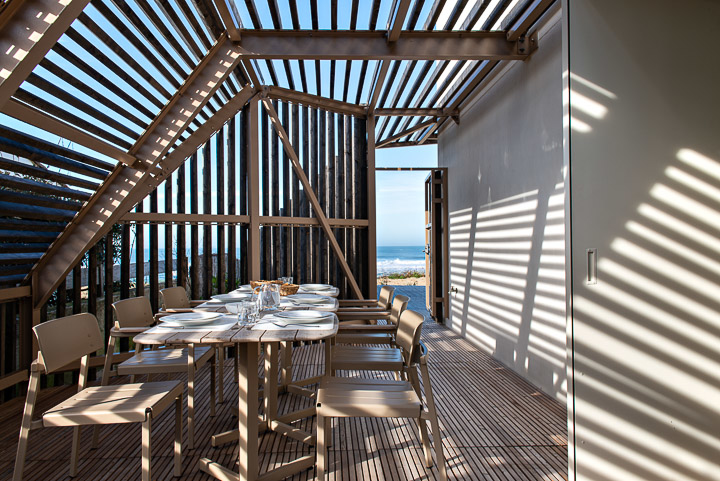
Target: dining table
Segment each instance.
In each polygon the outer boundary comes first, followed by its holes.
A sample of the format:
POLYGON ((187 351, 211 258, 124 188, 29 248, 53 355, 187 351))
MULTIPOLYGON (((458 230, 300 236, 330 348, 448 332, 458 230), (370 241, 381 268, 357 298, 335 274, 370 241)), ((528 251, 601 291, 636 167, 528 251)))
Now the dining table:
POLYGON ((299 341, 325 341, 325 372, 330 373, 330 341, 338 331, 337 300, 323 291, 324 302, 312 304, 295 303, 286 298, 282 299, 277 309, 261 312, 257 323, 249 327, 237 324, 237 315, 228 313, 224 302, 210 300, 196 307, 197 312, 215 312, 223 314, 210 324, 165 327, 162 323, 134 337, 136 343, 151 345, 185 345, 188 349, 188 359, 193 359, 196 346, 234 344, 238 361, 238 428, 214 435, 211 442, 214 446, 227 442, 239 442, 238 472, 207 458, 202 458, 198 464, 201 470, 220 480, 278 480, 314 467, 315 455, 306 455, 259 475, 258 436, 267 431, 273 431, 311 445, 315 445, 315 435, 292 426, 292 422, 315 415, 315 406, 293 412, 280 414, 278 410, 278 394, 285 391, 313 398, 315 392, 304 387, 319 382, 321 376, 296 381, 292 381, 292 345, 299 341), (323 311, 328 314, 322 321, 297 323, 280 316, 280 312, 305 310, 323 311), (259 393, 258 356, 261 345, 264 349, 263 414, 259 414, 259 393))

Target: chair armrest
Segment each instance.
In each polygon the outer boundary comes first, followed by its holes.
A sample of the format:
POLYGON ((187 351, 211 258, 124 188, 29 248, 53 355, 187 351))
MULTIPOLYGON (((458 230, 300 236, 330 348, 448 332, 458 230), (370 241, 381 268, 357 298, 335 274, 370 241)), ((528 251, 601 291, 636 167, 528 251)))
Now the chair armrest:
POLYGON ((378 307, 377 300, 372 299, 368 300, 348 300, 344 299, 338 301, 341 308, 344 307, 378 307))
POLYGON ((112 327, 110 333, 110 335, 114 337, 131 337, 135 335, 139 334, 147 330, 149 327, 134 327, 120 328, 112 327))
POLYGON ((208 302, 204 300, 193 300, 189 301, 191 307, 196 307, 206 302, 208 302))
POLYGON ((348 312, 338 311, 337 314, 339 321, 366 321, 368 322, 380 320, 386 320, 389 318, 390 314, 385 311, 375 312, 348 312))
POLYGON ((340 323, 338 327, 338 333, 344 333, 342 334, 353 333, 384 333, 395 334, 397 331, 397 326, 388 324, 382 325, 368 325, 346 324, 340 323))
POLYGON ((338 312, 357 313, 389 313, 389 311, 385 309, 378 307, 339 307, 338 312))

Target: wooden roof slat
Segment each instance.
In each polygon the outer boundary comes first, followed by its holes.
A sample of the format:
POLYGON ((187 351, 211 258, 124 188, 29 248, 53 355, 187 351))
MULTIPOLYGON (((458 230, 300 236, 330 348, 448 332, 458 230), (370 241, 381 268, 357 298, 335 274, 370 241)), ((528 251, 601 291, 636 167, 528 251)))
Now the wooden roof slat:
POLYGON ((418 26, 419 16, 422 10, 424 2, 420 1, 415 1, 413 4, 412 10, 409 12, 407 25, 410 30, 416 30, 418 26))
POLYGON ((468 15, 468 16, 461 26, 459 30, 470 30, 477 22, 487 8, 491 0, 483 0, 481 1, 477 1, 473 8, 468 15))
POLYGON ((18 282, 22 281, 26 274, 32 268, 32 264, 14 264, 10 265, 0 266, 0 283, 3 280, 12 280, 12 282, 18 282))
POLYGON ((89 166, 80 162, 66 158, 56 154, 44 151, 35 147, 23 144, 14 140, 2 137, 2 130, 0 127, 0 151, 4 151, 14 155, 62 169, 67 170, 83 175, 102 180, 108 175, 108 171, 89 166))
POLYGON ((386 101, 399 70, 402 61, 394 61, 392 66, 390 69, 389 75, 384 83, 384 89, 383 89, 377 104, 379 106, 385 106, 386 101))
MULTIPOLYGON (((420 91, 422 83, 425 79, 428 72, 432 66, 432 62, 427 61, 425 63, 416 77, 415 81, 409 89, 410 94, 406 96, 405 100, 402 107, 408 108, 414 97, 415 93, 420 91)), ((392 125, 389 126, 389 132, 392 133, 397 131, 398 124, 404 119, 399 116, 392 120, 392 125)), ((407 89, 407 84, 402 88, 407 89)), ((379 136, 383 135, 382 130, 379 136)), ((396 108, 394 106, 390 108, 396 108)))
POLYGON ((77 19, 114 53, 136 72, 151 86, 167 98, 171 96, 171 94, 164 85, 159 82, 142 67, 138 61, 123 48, 119 45, 99 26, 88 15, 84 13, 77 19))
POLYGON ((25 205, 4 201, 0 201, 0 215, 10 217, 18 217, 28 219, 56 221, 69 221, 75 216, 76 212, 60 209, 36 206, 32 205, 25 205))
POLYGON ((432 30, 435 26, 444 7, 446 0, 436 0, 432 7, 425 22, 422 30, 432 30))
POLYGON ((297 2, 295 1, 290 1, 289 3, 291 15, 292 28, 299 31, 300 27, 299 14, 298 15, 297 2))
POLYGON ((263 28, 255 5, 254 0, 244 0, 252 22, 252 28, 258 29, 263 28))
POLYGON ((469 0, 460 0, 456 2, 456 3, 444 26, 441 28, 444 30, 452 29, 455 24, 464 10, 469 0))
POLYGON ((268 5, 271 17, 273 28, 278 29, 282 28, 279 12, 279 7, 276 0, 267 0, 268 5))
POLYGON ((126 70, 115 63, 87 39, 74 29, 72 28, 66 32, 67 37, 72 40, 89 54, 119 77, 123 81, 138 92, 142 96, 144 101, 149 102, 158 108, 161 108, 163 104, 167 99, 159 99, 142 85, 126 70))
POLYGON ((39 195, 23 192, 17 192, 5 189, 0 189, 0 200, 19 204, 48 207, 72 211, 77 211, 81 207, 82 203, 75 201, 65 200, 47 196, 39 195))
POLYGON ((359 0, 353 0, 352 3, 350 21, 350 30, 356 30, 357 28, 357 21, 359 6, 359 0))
POLYGON ((337 30, 338 28, 338 5, 337 0, 331 0, 330 3, 330 10, 331 26, 331 30, 337 30))
POLYGON ((365 116, 365 108, 358 105, 324 97, 300 92, 275 86, 268 86, 266 89, 267 96, 275 100, 279 100, 339 113, 356 116, 361 118, 365 116))
POLYGON ((52 102, 44 99, 23 89, 19 89, 16 93, 14 97, 19 100, 36 108, 61 120, 66 123, 73 125, 83 131, 88 132, 125 150, 129 149, 132 144, 130 142, 100 128, 95 124, 68 112, 57 106, 52 102))
POLYGON ((0 90, 0 108, 6 104, 41 60, 69 27, 87 4, 88 0, 57 1, 37 0, 30 2, 11 2, 12 6, 0 19, 0 90))
POLYGON ((317 95, 322 95, 322 90, 321 73, 320 62, 319 60, 315 60, 315 71, 316 85, 316 89, 317 95))
POLYGON ((153 118, 155 114, 147 108, 146 104, 140 101, 134 96, 129 94, 123 89, 119 89, 115 86, 106 78, 102 77, 98 77, 97 72, 86 62, 63 45, 58 43, 52 50, 84 73, 93 78, 107 89, 114 92, 117 96, 137 110, 142 114, 149 118, 153 118))
MULTIPOLYGON (((377 28, 378 19, 381 0, 373 0, 371 8, 371 14, 369 20, 369 30, 376 30, 377 28)), ((312 27, 315 28, 317 27, 312 27)))
POLYGON ((345 75, 342 100, 346 102, 348 101, 348 92, 350 84, 350 76, 352 68, 352 61, 345 61, 345 75))
MULTIPOLYGON (((169 0, 154 0, 158 8, 166 14, 166 19, 176 31, 180 33, 180 37, 197 58, 201 58, 203 54, 203 48, 195 42, 185 22, 181 20, 176 11, 168 1, 169 0)), ((190 65, 197 63, 194 60, 190 65)))
POLYGON ((497 21, 501 17, 503 13, 512 2, 514 0, 502 0, 495 8, 492 12, 488 17, 484 24, 482 25, 481 30, 487 30, 491 28, 497 21))
POLYGON ((90 156, 49 142, 0 125, 0 136, 7 138, 26 145, 70 159, 75 160, 81 163, 95 167, 109 172, 114 168, 114 164, 96 159, 90 156))
POLYGON ((4 243, 0 243, 0 252, 7 253, 35 253, 42 254, 47 248, 50 244, 50 242, 40 243, 6 243, 2 242, 4 243))
MULTIPOLYGON (((127 40, 150 61, 157 58, 157 61, 153 62, 154 67, 165 74, 166 78, 171 79, 175 79, 165 68, 159 58, 148 48, 148 44, 156 47, 157 42, 153 42, 153 37, 138 15, 123 2, 118 5, 118 0, 115 0, 115 4, 125 18, 134 28, 130 29, 123 23, 109 7, 102 2, 96 2, 92 4, 123 36, 127 40), (143 37, 139 39, 138 35, 143 37)), ((162 55, 161 51, 156 53, 174 70, 177 75, 181 76, 185 75, 185 69, 178 64, 174 55, 162 55)), ((186 48, 176 53, 187 65, 191 66, 196 62, 187 55, 186 48)))
POLYGON ((27 79, 26 82, 36 87, 45 93, 54 97, 79 110, 105 126, 132 139, 136 137, 138 133, 114 118, 94 107, 51 82, 33 72, 27 79))
MULTIPOLYGON (((11 265, 33 263, 37 261, 40 257, 40 254, 34 253, 0 253, 0 265, 11 265)), ((2 208, 0 205, 0 211, 2 208)))
POLYGON ((53 232, 57 235, 65 227, 65 223, 57 222, 51 222, 31 220, 0 218, 0 229, 21 230, 31 230, 36 232, 43 231, 53 232))
POLYGON ((95 182, 90 181, 73 176, 63 174, 54 172, 48 170, 12 160, 0 158, 0 169, 39 178, 45 179, 63 184, 72 185, 86 189, 95 190, 99 184, 95 182))
POLYGON ((64 69, 55 64, 46 57, 39 64, 42 68, 64 81, 83 94, 99 103, 103 104, 109 110, 120 114, 125 119, 144 130, 147 126, 148 122, 139 118, 112 100, 101 95, 97 89, 91 87, 86 83, 82 81, 75 76, 71 75, 64 69))
POLYGON ((329 79, 330 93, 330 98, 335 98, 335 89, 336 85, 335 80, 335 74, 336 64, 334 60, 330 60, 330 75, 329 79))
POLYGON ((219 38, 225 30, 222 20, 212 2, 203 0, 192 0, 192 3, 205 21, 205 24, 214 39, 219 38))
MULTIPOLYGON (((204 28, 195 16, 189 2, 185 1, 179 1, 177 4, 183 14, 186 22, 191 26, 199 40, 203 51, 207 51, 212 45, 211 34, 209 25, 205 23, 204 28)), ((191 65, 198 63, 194 62, 191 65)), ((193 39, 187 39, 190 41, 193 39)))
POLYGON ((59 233, 59 231, 51 232, 41 232, 17 230, 4 230, 0 227, 0 238, 5 242, 10 242, 8 241, 26 243, 49 242, 55 239, 59 233))
POLYGON ((366 74, 367 76, 368 61, 362 61, 359 75, 358 80, 355 101, 356 104, 360 104, 362 99, 361 98, 362 94, 364 90, 365 80, 366 74))

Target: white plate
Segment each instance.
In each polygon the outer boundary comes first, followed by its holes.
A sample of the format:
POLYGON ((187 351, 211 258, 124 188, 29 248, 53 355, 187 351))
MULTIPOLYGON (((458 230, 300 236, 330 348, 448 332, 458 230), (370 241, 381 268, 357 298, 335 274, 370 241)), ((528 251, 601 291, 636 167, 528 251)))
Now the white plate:
POLYGON ((323 291, 328 290, 332 290, 333 286, 325 284, 303 284, 299 287, 305 290, 323 291))
POLYGON ((328 312, 309 310, 302 311, 284 311, 274 314, 274 317, 280 318, 287 323, 315 323, 332 317, 332 314, 326 313, 328 312))
POLYGON ((252 292, 252 287, 249 285, 242 285, 233 291, 231 292, 242 293, 248 293, 252 292))
POLYGON ((221 294, 211 296, 211 298, 217 301, 224 302, 237 302, 245 300, 250 300, 251 296, 250 293, 245 293, 231 292, 233 293, 221 294))
POLYGON ((208 322, 222 317, 222 313, 199 311, 201 312, 194 312, 180 313, 168 315, 161 318, 160 321, 164 323, 168 322, 180 325, 186 325, 207 324, 208 322))
POLYGON ((286 296, 286 298, 295 303, 300 304, 321 304, 328 303, 332 302, 331 298, 325 296, 321 296, 313 294, 296 294, 292 295, 286 296))

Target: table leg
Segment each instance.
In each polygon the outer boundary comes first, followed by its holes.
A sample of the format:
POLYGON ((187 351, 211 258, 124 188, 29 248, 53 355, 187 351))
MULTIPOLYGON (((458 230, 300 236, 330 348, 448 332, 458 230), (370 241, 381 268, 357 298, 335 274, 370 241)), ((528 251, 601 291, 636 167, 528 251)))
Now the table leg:
POLYGON ((279 342, 265 342, 265 372, 264 395, 264 406, 268 424, 277 419, 278 411, 277 399, 278 395, 278 358, 279 342))
POLYGON ((282 352, 281 356, 282 360, 281 377, 281 386, 284 390, 292 382, 293 372, 292 359, 293 343, 291 342, 281 342, 282 352))
POLYGON ((237 343, 239 359, 238 392, 238 405, 239 450, 239 480, 255 481, 258 476, 258 425, 257 421, 258 405, 257 345, 253 343, 237 343))
POLYGON ((194 449, 194 383, 195 377, 194 344, 188 344, 188 397, 187 401, 188 409, 188 449, 194 449))

